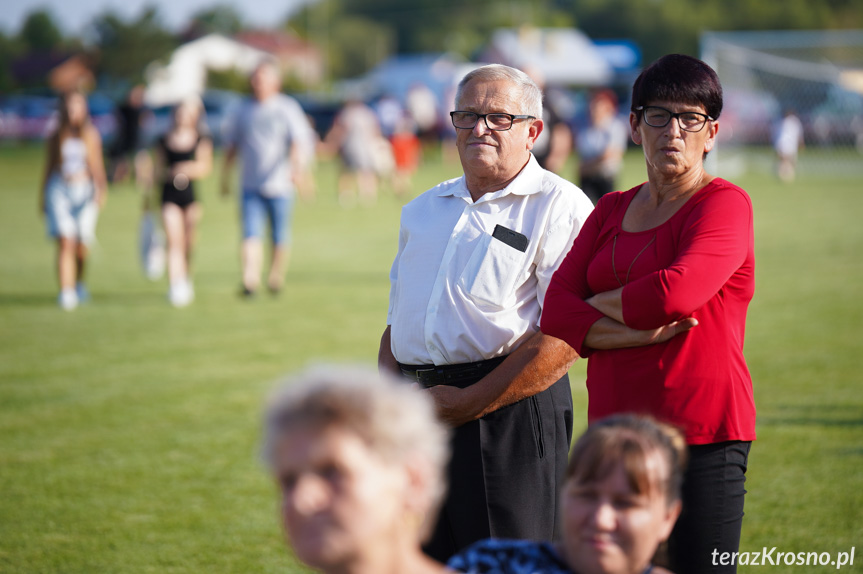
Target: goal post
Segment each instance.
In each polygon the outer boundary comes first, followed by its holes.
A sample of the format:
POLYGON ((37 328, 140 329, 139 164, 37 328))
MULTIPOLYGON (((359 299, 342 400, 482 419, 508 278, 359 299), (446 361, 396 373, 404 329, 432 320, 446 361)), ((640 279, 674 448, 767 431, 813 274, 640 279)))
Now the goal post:
POLYGON ((720 175, 732 176, 739 173, 776 171, 777 157, 774 146, 780 122, 787 113, 794 113, 802 127, 803 146, 797 160, 797 173, 818 175, 863 176, 863 30, 706 32, 701 37, 701 58, 717 71, 723 86, 724 102, 716 150, 709 156, 710 168, 720 175))

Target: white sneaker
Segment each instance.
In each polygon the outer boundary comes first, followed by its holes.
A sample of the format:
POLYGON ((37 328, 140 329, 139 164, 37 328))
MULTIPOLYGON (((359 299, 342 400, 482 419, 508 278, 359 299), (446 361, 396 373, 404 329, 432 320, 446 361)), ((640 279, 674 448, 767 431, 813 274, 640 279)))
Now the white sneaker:
POLYGON ((179 282, 175 284, 172 284, 169 289, 168 298, 172 306, 179 308, 187 306, 191 303, 192 298, 187 285, 186 282, 179 282))
POLYGON ((74 289, 65 289, 60 292, 58 299, 58 303, 61 308, 66 311, 72 311, 77 307, 79 302, 77 294, 74 289))

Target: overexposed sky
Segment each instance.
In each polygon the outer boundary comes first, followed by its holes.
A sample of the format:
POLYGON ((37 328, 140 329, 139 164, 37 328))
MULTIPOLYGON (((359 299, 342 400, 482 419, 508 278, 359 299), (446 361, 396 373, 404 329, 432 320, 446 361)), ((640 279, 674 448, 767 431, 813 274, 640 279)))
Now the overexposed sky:
POLYGON ((31 11, 41 8, 46 8, 51 11, 57 23, 66 35, 77 35, 83 32, 87 24, 96 16, 110 10, 125 19, 139 17, 145 6, 152 5, 157 6, 164 23, 169 28, 177 30, 196 12, 219 5, 231 5, 242 17, 244 22, 251 27, 274 27, 280 25, 288 14, 307 1, 301 0, 0 0, 0 30, 6 34, 16 34, 26 17, 31 11))

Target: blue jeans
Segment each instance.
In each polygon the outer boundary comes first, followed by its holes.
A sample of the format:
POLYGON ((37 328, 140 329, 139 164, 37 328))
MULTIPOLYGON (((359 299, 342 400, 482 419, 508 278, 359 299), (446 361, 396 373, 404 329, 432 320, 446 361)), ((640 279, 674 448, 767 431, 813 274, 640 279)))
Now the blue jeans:
POLYGON ((241 212, 243 232, 243 239, 262 238, 265 220, 269 221, 272 243, 275 247, 290 243, 290 217, 292 212, 293 200, 288 197, 266 197, 257 192, 245 189, 242 194, 241 201, 241 212))
POLYGON ((682 493, 683 508, 668 543, 671 571, 682 573, 733 573, 737 571, 736 565, 729 564, 723 567, 713 555, 715 549, 719 555, 725 552, 738 552, 744 511, 745 479, 751 442, 731 441, 704 445, 693 445, 689 447, 689 463, 685 472, 682 493))

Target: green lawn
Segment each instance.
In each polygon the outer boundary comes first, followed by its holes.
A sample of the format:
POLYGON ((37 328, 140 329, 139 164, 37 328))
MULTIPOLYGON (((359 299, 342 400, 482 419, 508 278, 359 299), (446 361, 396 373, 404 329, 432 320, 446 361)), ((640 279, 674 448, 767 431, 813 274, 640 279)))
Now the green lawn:
MULTIPOLYGON (((339 208, 334 195, 335 171, 330 163, 320 165, 318 201, 296 206, 293 258, 285 291, 279 298, 239 299, 237 205, 217 198, 215 178, 206 181, 201 192, 205 212, 196 259, 196 303, 179 311, 166 304, 166 283, 145 280, 136 257, 140 201, 129 185, 114 187, 99 225, 99 244, 92 255, 89 279, 93 302, 69 314, 57 308, 52 243, 45 238, 35 201, 43 157, 40 148, 0 147, 0 571, 12 573, 195 572, 303 572, 281 542, 274 488, 256 457, 261 405, 277 379, 311 362, 328 360, 373 363, 386 316, 389 266, 396 248, 400 202, 385 194, 374 207, 339 208)), ((863 350, 863 223, 863 187, 859 179, 805 178, 783 186, 766 175, 735 179, 751 193, 756 208, 757 292, 750 313, 746 354, 755 380, 759 439, 752 449, 742 550, 841 552, 858 545, 853 571, 863 570, 863 398, 858 372, 863 350)), ((445 165, 433 154, 415 179, 419 190, 460 172, 458 165, 445 165)), ((577 428, 585 418, 584 365, 573 367, 577 428)), ((644 168, 638 155, 629 156, 622 187, 640 182, 644 168)), ((836 567, 776 567, 771 572, 807 572, 836 567)))

